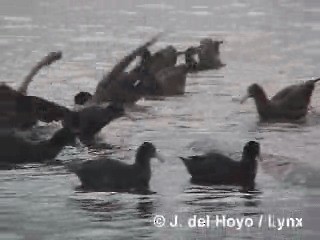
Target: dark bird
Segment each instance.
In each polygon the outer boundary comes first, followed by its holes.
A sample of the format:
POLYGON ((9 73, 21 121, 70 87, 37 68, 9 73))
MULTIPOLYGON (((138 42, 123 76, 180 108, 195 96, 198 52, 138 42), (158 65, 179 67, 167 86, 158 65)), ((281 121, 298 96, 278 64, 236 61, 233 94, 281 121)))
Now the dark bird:
MULTIPOLYGON (((136 83, 139 79, 140 75, 135 72, 130 73, 125 71, 129 65, 134 61, 137 56, 141 56, 146 48, 154 44, 158 40, 159 34, 147 42, 140 46, 128 55, 124 57, 121 61, 116 64, 111 71, 104 75, 102 79, 98 84, 96 88, 95 92, 90 99, 86 99, 85 104, 99 104, 107 102, 128 103, 133 103, 140 99, 143 95, 140 89, 136 87, 136 83)), ((84 92, 81 95, 77 94, 75 98, 77 97, 83 100, 83 96, 87 97, 92 94, 84 92)))
MULTIPOLYGON (((93 105, 87 106, 78 110, 71 110, 66 107, 60 105, 37 97, 31 96, 25 96, 24 99, 24 104, 28 102, 28 99, 31 103, 31 108, 35 115, 37 119, 44 122, 61 121, 64 126, 72 129, 83 143, 91 143, 96 134, 97 134, 107 125, 114 120, 121 117, 125 115, 125 111, 123 105, 119 103, 114 103, 112 102, 107 104, 93 105)), ((27 109, 27 107, 24 107, 19 104, 21 108, 27 109)))
POLYGON ((96 191, 122 191, 143 190, 147 190, 149 187, 149 183, 151 176, 151 171, 150 162, 151 158, 157 158, 161 161, 163 161, 162 157, 159 156, 154 145, 148 142, 145 142, 138 148, 135 159, 135 163, 130 165, 116 160, 106 158, 97 160, 87 161, 79 165, 69 165, 70 170, 76 174, 80 180, 84 189, 96 191))
POLYGON ((194 156, 189 157, 185 158, 181 157, 188 171, 192 177, 192 181, 196 183, 204 183, 217 184, 230 185, 253 186, 256 175, 257 169, 257 159, 260 155, 260 144, 254 141, 250 141, 244 146, 241 161, 235 161, 228 157, 218 153, 213 152, 204 155, 194 156))
POLYGON ((60 105, 37 97, 31 96, 24 96, 18 106, 18 107, 22 109, 17 112, 21 113, 26 110, 26 115, 32 113, 35 117, 37 119, 44 122, 61 121, 64 127, 68 127, 74 131, 83 143, 89 143, 93 140, 94 136, 98 133, 107 125, 112 121, 124 115, 125 113, 124 109, 122 104, 116 103, 111 103, 107 104, 97 105, 88 106, 77 111, 70 110, 66 107, 60 105))
MULTIPOLYGON (((195 49, 196 49, 197 52, 198 62, 194 69, 193 68, 191 72, 195 72, 208 70, 215 69, 219 69, 227 65, 221 61, 220 56, 220 45, 224 42, 222 41, 213 41, 213 40, 209 38, 205 38, 200 41, 200 45, 196 47, 191 47, 195 49)), ((184 52, 177 52, 178 55, 184 52)))
POLYGON ((193 57, 196 53, 196 48, 190 47, 184 52, 185 56, 185 63, 174 66, 168 67, 161 70, 154 74, 153 78, 146 79, 141 83, 149 85, 145 88, 149 90, 149 95, 167 96, 178 95, 184 94, 186 82, 187 74, 195 69, 197 65, 197 63, 193 57))
POLYGON ((282 121, 299 120, 305 117, 308 111, 308 108, 310 104, 311 98, 313 92, 315 87, 315 83, 319 81, 320 78, 313 80, 309 80, 301 84, 292 85, 285 88, 280 91, 270 99, 269 99, 261 86, 257 84, 253 84, 248 87, 247 94, 241 101, 243 104, 247 99, 251 97, 254 99, 259 116, 262 121, 282 121))
MULTIPOLYGON (((65 127, 72 129, 77 135, 83 143, 89 143, 99 131, 112 121, 124 115, 124 109, 122 104, 114 103, 88 106, 77 111, 74 111, 58 104, 35 96, 28 96, 20 95, 15 97, 13 103, 0 101, 0 112, 4 112, 0 116, 0 128, 4 129, 7 128, 16 128, 16 126, 22 126, 28 122, 28 120, 34 120, 49 123, 55 121, 61 121, 65 127)), ((4 95, 0 94, 0 98, 4 95)), ((0 85, 0 92, 2 88, 0 85)))
POLYGON ((155 74, 160 71, 166 68, 175 66, 177 62, 177 57, 182 53, 175 50, 177 49, 170 45, 160 50, 159 50, 153 54, 148 58, 148 70, 151 74, 155 74))
POLYGON ((5 133, 0 130, 0 142, 1 146, 0 153, 0 163, 17 164, 39 162, 43 162, 46 160, 50 160, 55 158, 66 145, 73 144, 75 139, 75 135, 69 128, 63 128, 54 133, 51 139, 39 142, 34 142, 26 140, 21 137, 11 133, 5 133))
POLYGON ((199 62, 197 66, 196 70, 199 71, 214 69, 218 69, 225 66, 227 64, 222 63, 220 57, 220 45, 224 42, 222 41, 213 41, 213 40, 209 38, 205 38, 200 41, 200 45, 198 48, 198 52, 199 62))

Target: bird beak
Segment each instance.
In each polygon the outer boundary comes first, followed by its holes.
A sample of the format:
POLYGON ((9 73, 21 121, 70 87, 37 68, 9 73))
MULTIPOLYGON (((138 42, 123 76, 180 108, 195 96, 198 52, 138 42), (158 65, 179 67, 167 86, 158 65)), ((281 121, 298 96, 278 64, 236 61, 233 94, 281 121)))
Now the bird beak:
POLYGON ((163 155, 157 151, 155 155, 155 159, 156 158, 162 163, 166 162, 165 161, 165 159, 163 155))
POLYGON ((242 104, 246 101, 248 101, 246 100, 250 97, 247 93, 245 96, 240 99, 240 103, 242 104))

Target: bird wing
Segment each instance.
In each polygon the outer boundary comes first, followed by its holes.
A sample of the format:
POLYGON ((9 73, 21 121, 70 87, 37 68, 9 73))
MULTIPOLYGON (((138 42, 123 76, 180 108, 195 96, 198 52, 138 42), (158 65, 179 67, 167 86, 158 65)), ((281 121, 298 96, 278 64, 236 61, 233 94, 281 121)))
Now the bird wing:
POLYGON ((81 120, 80 122, 81 134, 84 137, 91 137, 97 133, 104 127, 108 124, 113 120, 117 118, 121 117, 123 111, 120 109, 118 110, 114 108, 110 105, 106 106, 100 106, 92 105, 94 106, 90 106, 83 109, 79 112, 79 116, 81 120))
POLYGON ((33 113, 37 119, 38 120, 45 122, 49 122, 63 120, 66 114, 72 112, 69 109, 56 103, 49 101, 39 97, 33 96, 24 96, 19 98, 19 101, 18 106, 20 106, 22 110, 23 109, 32 109, 33 113))
POLYGON ((28 94, 27 93, 27 90, 29 85, 32 81, 33 77, 45 66, 49 66, 50 65, 54 62, 62 58, 62 52, 58 51, 59 52, 51 52, 35 65, 31 70, 27 76, 26 76, 17 91, 24 95, 28 94))
POLYGON ((110 72, 106 74, 98 84, 96 91, 92 100, 100 102, 101 95, 103 95, 104 94, 99 91, 103 91, 109 84, 111 82, 117 79, 121 73, 125 72, 124 71, 135 58, 138 54, 139 55, 142 50, 150 46, 156 42, 160 36, 159 34, 157 35, 147 42, 140 46, 128 55, 124 57, 121 61, 116 64, 110 72))
POLYGON ((237 162, 221 154, 212 152, 207 154, 203 155, 192 156, 187 158, 185 158, 184 163, 186 164, 187 168, 192 176, 210 176, 219 178, 222 176, 228 175, 235 170, 233 169, 239 167, 239 162, 237 162))
POLYGON ((312 95, 313 89, 309 86, 305 84, 301 84, 299 85, 289 86, 289 87, 281 91, 275 99, 274 96, 271 100, 272 104, 274 104, 284 111, 291 111, 299 113, 299 111, 304 112, 302 111, 306 112, 309 104, 311 95, 312 95))
POLYGON ((98 188, 102 189, 103 188, 113 188, 121 182, 123 176, 129 176, 130 170, 132 166, 116 160, 110 159, 99 159, 83 162, 80 167, 74 171, 82 182, 83 186, 87 187, 98 188))
POLYGON ((300 83, 299 85, 295 85, 289 86, 281 90, 277 93, 271 98, 271 101, 278 101, 283 99, 287 97, 288 96, 300 86, 300 83))

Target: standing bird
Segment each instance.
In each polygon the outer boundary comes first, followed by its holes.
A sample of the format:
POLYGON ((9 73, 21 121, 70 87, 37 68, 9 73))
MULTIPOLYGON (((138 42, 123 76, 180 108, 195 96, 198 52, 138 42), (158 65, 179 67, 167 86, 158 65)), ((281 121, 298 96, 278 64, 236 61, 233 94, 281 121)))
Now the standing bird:
POLYGON ((181 158, 188 170, 192 177, 192 181, 196 183, 204 183, 217 184, 230 185, 253 186, 256 175, 257 169, 257 157, 260 157, 260 146, 258 142, 252 141, 248 141, 245 145, 243 149, 242 157, 241 161, 235 161, 228 157, 218 153, 213 152, 203 155, 193 156, 186 158, 181 157, 181 158))
POLYGON ((135 159, 135 163, 130 165, 113 159, 102 159, 87 161, 79 165, 70 165, 69 169, 77 175, 81 182, 84 189, 96 191, 120 191, 143 190, 149 190, 149 183, 151 176, 151 171, 150 162, 151 158, 157 158, 161 161, 163 161, 162 157, 159 156, 154 145, 148 142, 145 142, 138 148, 135 159))
POLYGON ((262 121, 283 121, 298 120, 303 118, 307 115, 309 104, 310 106, 311 97, 315 87, 315 83, 319 81, 320 78, 313 80, 309 80, 301 84, 292 85, 285 88, 280 91, 269 100, 262 87, 257 84, 253 84, 248 87, 247 94, 241 101, 242 104, 250 97, 254 98, 254 99, 259 116, 262 121))

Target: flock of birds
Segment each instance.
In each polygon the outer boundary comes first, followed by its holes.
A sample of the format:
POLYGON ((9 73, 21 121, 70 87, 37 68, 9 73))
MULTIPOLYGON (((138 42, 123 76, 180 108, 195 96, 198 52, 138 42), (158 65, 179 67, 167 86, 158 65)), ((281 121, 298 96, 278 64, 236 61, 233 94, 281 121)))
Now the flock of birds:
MULTIPOLYGON (((12 169, 18 164, 37 162, 42 163, 50 159, 54 159, 66 145, 73 145, 77 137, 84 144, 89 145, 94 143, 95 135, 110 122, 118 118, 126 115, 125 108, 135 103, 140 99, 156 96, 171 96, 184 94, 188 74, 224 67, 225 65, 220 59, 220 46, 223 42, 206 38, 201 40, 199 46, 193 46, 183 51, 178 51, 172 46, 168 46, 154 53, 150 52, 149 47, 158 40, 159 34, 120 60, 99 82, 94 93, 84 92, 77 93, 74 97, 75 108, 71 109, 39 97, 28 95, 28 87, 34 77, 44 66, 48 66, 62 57, 62 52, 52 52, 35 65, 17 90, 4 83, 0 85, 0 164, 3 169, 12 169), (31 141, 18 134, 22 130, 33 131, 34 127, 38 121, 49 123, 53 121, 61 121, 63 127, 56 131, 50 139, 42 141, 31 141), (184 56, 184 63, 177 64, 177 60, 180 55, 184 56), (128 70, 129 65, 138 58, 139 59, 132 69, 128 70)), ((130 165, 123 162, 106 157, 81 163, 67 165, 68 169, 76 174, 80 180, 84 189, 95 191, 117 191, 148 190, 151 176, 150 159, 154 158, 163 159, 151 142, 144 142, 137 150, 134 163, 130 165)), ((201 155, 181 158, 194 182, 199 183, 240 185, 245 187, 252 188, 256 177, 258 161, 260 157, 260 144, 255 141, 249 141, 244 146, 241 161, 236 161, 219 153, 211 152, 201 155)), ((261 86, 254 84, 248 87, 247 94, 240 102, 244 102, 249 97, 254 99, 259 116, 262 121, 294 121, 304 118, 308 112, 311 97, 318 78, 284 88, 269 100, 261 86)))

